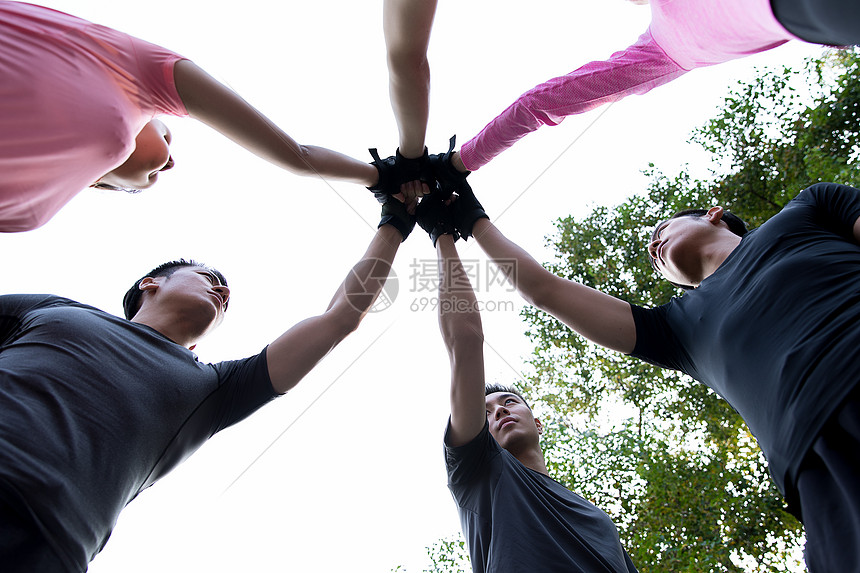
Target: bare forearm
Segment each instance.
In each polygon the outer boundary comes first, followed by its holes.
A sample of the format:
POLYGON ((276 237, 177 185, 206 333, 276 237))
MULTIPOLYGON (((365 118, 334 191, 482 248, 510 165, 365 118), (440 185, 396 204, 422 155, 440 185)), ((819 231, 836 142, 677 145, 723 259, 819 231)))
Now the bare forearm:
MULTIPOLYGON (((370 187, 376 184, 378 180, 378 170, 371 165, 341 153, 326 148, 308 145, 301 145, 300 148, 305 152, 309 171, 299 172, 299 174, 308 175, 313 174, 326 179, 333 179, 346 181, 359 184, 366 187, 370 187)), ((285 165, 281 165, 284 169, 290 169, 285 165)))
POLYGON ((383 4, 383 30, 385 39, 389 72, 389 94, 400 136, 400 152, 404 157, 415 158, 423 154, 426 129, 429 113, 430 69, 426 55, 436 7, 436 0, 385 0, 383 4))
POLYGON ((525 299, 534 305, 534 299, 545 285, 546 281, 554 276, 541 265, 525 250, 502 234, 488 218, 476 220, 473 230, 473 234, 481 248, 492 259, 525 299))
POLYGON ((339 312, 356 321, 363 317, 373 304, 380 293, 390 272, 392 262, 401 243, 401 233, 391 225, 384 225, 377 230, 373 239, 361 259, 350 271, 330 302, 327 312, 339 312))
POLYGON ((454 152, 451 158, 451 163, 454 167, 456 169, 461 173, 465 173, 469 171, 465 165, 459 152, 454 152))
POLYGON ((483 332, 474 292, 457 253, 450 235, 439 237, 437 244, 437 251, 440 269, 439 298, 439 316, 440 330, 448 350, 451 367, 451 424, 448 439, 449 445, 458 446, 467 443, 479 433, 483 426, 485 418, 483 347, 483 332))
POLYGON ((474 340, 482 341, 483 337, 481 320, 474 291, 460 260, 453 241, 449 236, 442 236, 437 242, 437 251, 439 267, 439 289, 438 312, 441 334, 450 354, 456 353, 458 344, 466 342, 474 344, 474 340))
POLYGON ((401 234, 388 224, 378 229, 367 250, 358 263, 352 268, 343 282, 338 288, 330 304, 323 314, 306 319, 295 325, 270 344, 267 350, 268 369, 273 388, 281 394, 291 389, 325 356, 357 327, 378 296, 388 276, 391 265, 401 241, 401 234))
POLYGON ((425 146, 426 127, 429 119, 429 101, 430 81, 429 64, 425 61, 421 67, 406 75, 401 75, 392 70, 389 85, 389 94, 399 133, 399 148, 402 155, 407 158, 414 158, 419 157, 423 154, 425 146))
POLYGON ((348 181, 368 187, 377 183, 378 172, 373 166, 339 152, 319 146, 300 144, 259 113, 252 113, 250 109, 235 113, 234 117, 240 120, 226 124, 218 122, 210 123, 201 117, 197 117, 214 128, 233 141, 258 156, 292 173, 303 176, 315 176, 325 179, 348 181))
POLYGON ((549 272, 523 249, 508 239, 487 218, 476 221, 473 231, 480 246, 499 266, 526 301, 554 316, 578 333, 600 345, 624 353, 630 353, 635 345, 635 326, 629 304, 606 294, 576 282, 561 278, 549 272))
POLYGON ((308 176, 314 175, 330 179, 346 180, 368 186, 375 184, 377 180, 377 171, 373 166, 338 152, 321 147, 304 145, 297 142, 237 94, 210 76, 204 71, 188 60, 181 60, 175 64, 174 75, 178 92, 191 117, 204 123, 258 156, 293 173, 308 176))

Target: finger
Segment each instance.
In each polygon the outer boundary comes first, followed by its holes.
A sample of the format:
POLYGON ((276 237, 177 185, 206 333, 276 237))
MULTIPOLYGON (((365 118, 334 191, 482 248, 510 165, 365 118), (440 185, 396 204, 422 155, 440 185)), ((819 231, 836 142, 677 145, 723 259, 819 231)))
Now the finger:
POLYGON ((414 180, 401 184, 400 190, 408 197, 414 197, 419 195, 420 189, 419 185, 420 181, 414 180))

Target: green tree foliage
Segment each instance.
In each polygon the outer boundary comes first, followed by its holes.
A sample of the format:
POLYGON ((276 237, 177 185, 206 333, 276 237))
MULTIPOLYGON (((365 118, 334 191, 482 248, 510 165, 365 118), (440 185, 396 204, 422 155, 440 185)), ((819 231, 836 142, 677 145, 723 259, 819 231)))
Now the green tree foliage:
POLYGON ((471 567, 465 542, 461 535, 440 540, 432 546, 427 548, 427 552, 431 562, 431 567, 427 569, 422 573, 471 573, 471 567))
MULTIPOLYGON (((471 566, 463 535, 456 535, 451 537, 441 539, 431 546, 426 547, 428 557, 430 561, 429 566, 423 569, 421 573, 471 573, 471 566)), ((407 573, 402 564, 391 570, 392 572, 407 573)))
MULTIPOLYGON (((709 389, 676 372, 666 371, 595 346, 546 313, 528 307, 524 312, 535 347, 532 363, 535 372, 526 390, 541 403, 550 418, 544 449, 553 476, 605 509, 618 524, 626 548, 642 571, 784 571, 790 555, 802 538, 801 526, 785 510, 784 502, 768 476, 766 462, 740 416, 709 389)), ((653 307, 680 293, 654 273, 644 250, 654 224, 683 208, 722 205, 756 227, 776 213, 802 189, 818 181, 834 181, 859 186, 860 57, 856 51, 836 51, 809 63, 804 71, 770 70, 730 93, 716 117, 694 133, 692 140, 713 154, 715 167, 705 179, 694 178, 687 169, 671 179, 652 166, 646 171, 651 180, 646 192, 613 208, 597 207, 583 219, 568 217, 558 220, 550 243, 558 258, 547 267, 555 273, 636 304, 653 307)))
MULTIPOLYGON (((751 434, 736 412, 708 388, 679 373, 660 369, 593 345, 544 312, 526 307, 527 334, 535 344, 528 392, 546 425, 543 443, 548 468, 553 478, 597 504, 612 517, 634 562, 642 573, 683 572, 762 572, 802 570, 794 556, 803 537, 801 525, 786 511, 783 500, 768 476, 767 464, 751 434)), ((646 191, 613 208, 597 207, 583 219, 568 217, 557 220, 555 234, 548 239, 558 258, 545 266, 553 272, 638 305, 659 305, 681 293, 654 273, 644 251, 655 224, 680 209, 722 205, 756 227, 775 214, 802 189, 817 181, 833 181, 860 187, 860 116, 860 56, 856 50, 831 51, 802 70, 766 70, 757 78, 732 90, 714 119, 695 131, 690 140, 712 153, 715 166, 706 178, 695 178, 687 169, 669 178, 651 164, 645 172, 651 180, 646 191)), ((456 573, 469 570, 461 538, 442 540, 427 549, 433 566, 426 573, 456 573)))

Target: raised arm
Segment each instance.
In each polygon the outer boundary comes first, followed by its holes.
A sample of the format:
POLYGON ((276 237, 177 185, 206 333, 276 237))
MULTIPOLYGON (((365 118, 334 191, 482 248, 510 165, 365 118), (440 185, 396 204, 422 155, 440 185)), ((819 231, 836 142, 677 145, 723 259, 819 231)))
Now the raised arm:
POLYGON ((383 0, 383 28, 386 46, 389 72, 389 94, 400 136, 399 143, 400 153, 407 158, 416 158, 424 154, 426 129, 429 115, 430 70, 427 56, 430 34, 437 4, 436 0, 383 0))
POLYGON ((438 236, 436 243, 440 275, 439 286, 438 316, 441 334, 449 355, 451 367, 451 387, 450 391, 451 411, 450 429, 448 435, 448 445, 455 447, 468 443, 480 432, 486 422, 485 387, 483 352, 483 335, 481 319, 473 289, 462 265, 451 235, 438 236))
POLYGON ((576 282, 561 278, 548 271, 524 250, 506 237, 485 217, 474 222, 473 234, 478 243, 487 255, 496 262, 501 262, 500 268, 514 285, 526 301, 554 316, 581 335, 605 347, 624 353, 632 353, 636 340, 635 327, 631 310, 628 303, 576 282))
POLYGON ((278 393, 285 393, 296 385, 323 357, 352 332, 356 329, 380 293, 387 278, 395 255, 401 242, 409 232, 414 220, 406 211, 404 205, 392 197, 383 207, 383 219, 364 255, 348 273, 323 314, 309 318, 295 325, 268 346, 267 353, 268 368, 273 387, 278 393))
POLYGON ((682 75, 686 72, 671 60, 646 31, 633 46, 614 54, 606 61, 591 62, 566 75, 551 79, 524 93, 512 104, 483 128, 481 132, 462 146, 453 163, 460 171, 477 170, 526 135, 544 125, 557 125, 567 116, 582 113, 633 94, 643 94, 682 75))
POLYGON ((204 123, 260 157, 295 174, 351 181, 368 187, 377 183, 378 175, 375 167, 340 153, 321 147, 299 144, 237 94, 216 80, 188 59, 175 63, 174 74, 177 90, 191 117, 204 123))

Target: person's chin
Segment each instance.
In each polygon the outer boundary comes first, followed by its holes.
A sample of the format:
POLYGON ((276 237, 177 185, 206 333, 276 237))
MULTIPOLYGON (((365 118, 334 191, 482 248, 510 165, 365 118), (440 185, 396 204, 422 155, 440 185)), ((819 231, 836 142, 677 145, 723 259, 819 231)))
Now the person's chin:
POLYGON ((148 177, 146 181, 142 185, 133 186, 138 189, 147 189, 155 185, 158 180, 158 175, 157 173, 148 177))
POLYGON ((508 449, 508 446, 511 442, 516 440, 516 436, 509 432, 499 432, 494 437, 496 440, 503 448, 508 449))

